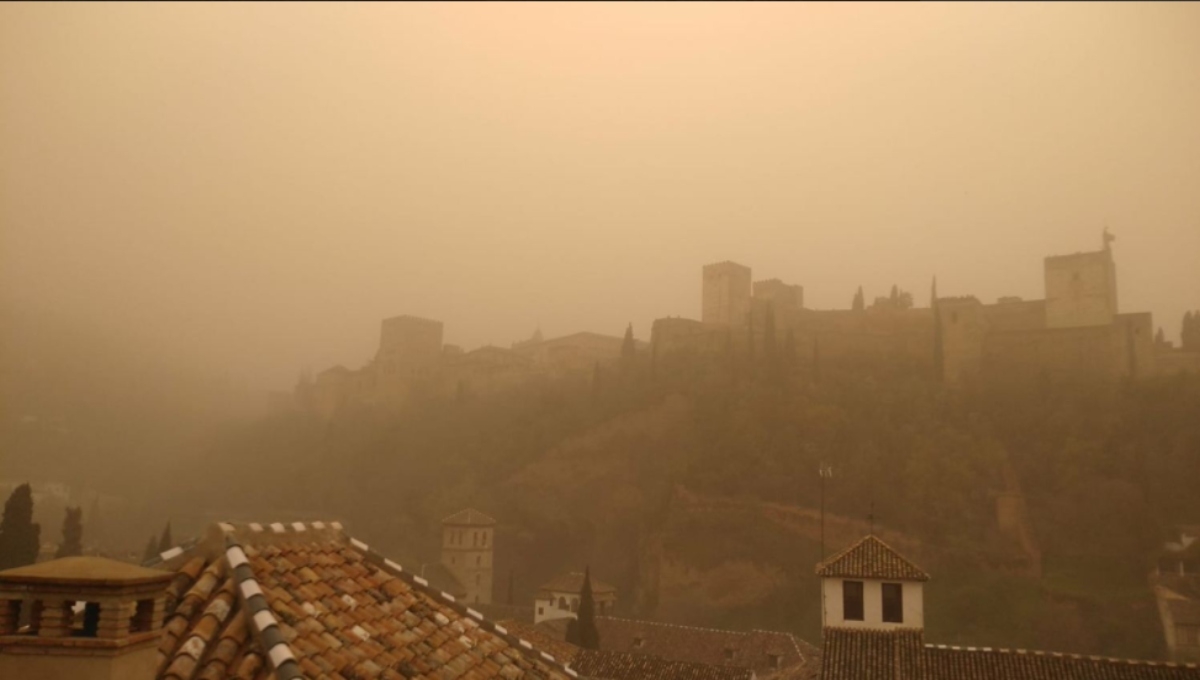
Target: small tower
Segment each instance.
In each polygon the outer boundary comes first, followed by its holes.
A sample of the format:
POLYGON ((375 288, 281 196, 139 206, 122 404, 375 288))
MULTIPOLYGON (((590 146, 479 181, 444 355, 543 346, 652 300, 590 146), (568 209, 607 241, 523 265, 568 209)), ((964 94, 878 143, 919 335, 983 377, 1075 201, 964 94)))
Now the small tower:
POLYGON ((155 676, 163 624, 165 592, 174 574, 97 557, 86 556, 65 558, 0 572, 0 678, 37 678, 43 680, 149 680, 155 676))
POLYGON ((441 562, 462 584, 468 603, 491 604, 493 588, 493 558, 495 519, 469 507, 442 520, 443 538, 441 562))
POLYGON ((815 573, 822 578, 822 597, 823 627, 887 629, 902 628, 923 629, 923 583, 931 577, 873 535, 868 536, 819 565, 815 573))

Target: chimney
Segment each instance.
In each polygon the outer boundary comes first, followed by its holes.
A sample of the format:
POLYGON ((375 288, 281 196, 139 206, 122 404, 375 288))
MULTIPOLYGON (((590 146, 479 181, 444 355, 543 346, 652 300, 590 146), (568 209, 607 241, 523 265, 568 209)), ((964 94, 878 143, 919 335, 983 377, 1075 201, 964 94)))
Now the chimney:
POLYGON ((98 557, 87 556, 64 558, 0 572, 0 678, 34 678, 44 680, 153 680, 157 664, 157 648, 163 625, 165 591, 174 574, 98 557))

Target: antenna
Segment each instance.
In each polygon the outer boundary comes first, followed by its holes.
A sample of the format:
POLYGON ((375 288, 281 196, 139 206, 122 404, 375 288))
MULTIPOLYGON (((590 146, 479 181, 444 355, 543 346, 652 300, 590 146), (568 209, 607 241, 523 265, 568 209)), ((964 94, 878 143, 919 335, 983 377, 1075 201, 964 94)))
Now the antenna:
POLYGON ((825 479, 833 477, 833 471, 832 466, 824 462, 820 462, 818 471, 820 479, 820 540, 821 560, 824 561, 825 557, 825 510, 824 495, 825 479))

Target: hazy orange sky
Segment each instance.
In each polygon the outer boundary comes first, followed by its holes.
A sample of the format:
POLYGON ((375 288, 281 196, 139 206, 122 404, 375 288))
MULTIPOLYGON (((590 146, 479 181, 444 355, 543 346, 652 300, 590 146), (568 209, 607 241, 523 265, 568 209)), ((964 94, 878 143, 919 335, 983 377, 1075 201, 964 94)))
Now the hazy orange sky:
POLYGON ((729 258, 754 267, 754 279, 776 277, 803 284, 810 308, 845 308, 860 283, 870 299, 898 283, 924 306, 934 274, 943 295, 1042 297, 1042 256, 1097 248, 1106 223, 1114 234, 1122 311, 1149 311, 1176 341, 1182 313, 1200 307, 1200 5, 1183 3, 913 4, 525 3, 263 3, 0 4, 0 283, 6 301, 85 321, 151 351, 222 364, 259 387, 290 387, 300 369, 362 364, 374 352, 381 317, 407 313, 444 320, 447 343, 507 345, 540 327, 549 336, 583 330, 620 334, 628 321, 645 340, 656 316, 699 317, 701 264, 729 258))

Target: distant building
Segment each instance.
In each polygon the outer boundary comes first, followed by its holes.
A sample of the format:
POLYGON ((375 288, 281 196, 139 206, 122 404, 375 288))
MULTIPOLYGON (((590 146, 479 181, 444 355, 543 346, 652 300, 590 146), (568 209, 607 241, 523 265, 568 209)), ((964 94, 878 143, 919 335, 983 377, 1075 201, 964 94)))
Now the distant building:
POLYGON ((493 565, 495 520, 485 514, 473 509, 464 509, 442 520, 442 564, 462 586, 465 601, 470 603, 491 604, 493 596, 493 565))
POLYGON ((1165 641, 1172 659, 1177 662, 1200 663, 1200 527, 1182 527, 1178 540, 1166 543, 1156 562, 1151 581, 1165 641))
POLYGON ((928 575, 874 536, 869 536, 817 566, 817 574, 823 578, 824 613, 820 680, 1200 680, 1200 671, 1194 664, 1186 666, 1170 663, 985 647, 961 647, 927 644, 924 639, 923 585, 928 575))
MULTIPOLYGON (((581 572, 571 572, 558 576, 540 587, 534 602, 534 623, 556 619, 576 618, 579 610, 580 601, 585 575, 581 572)), ((593 578, 591 584, 596 616, 604 616, 612 611, 617 599, 615 587, 593 578)))

